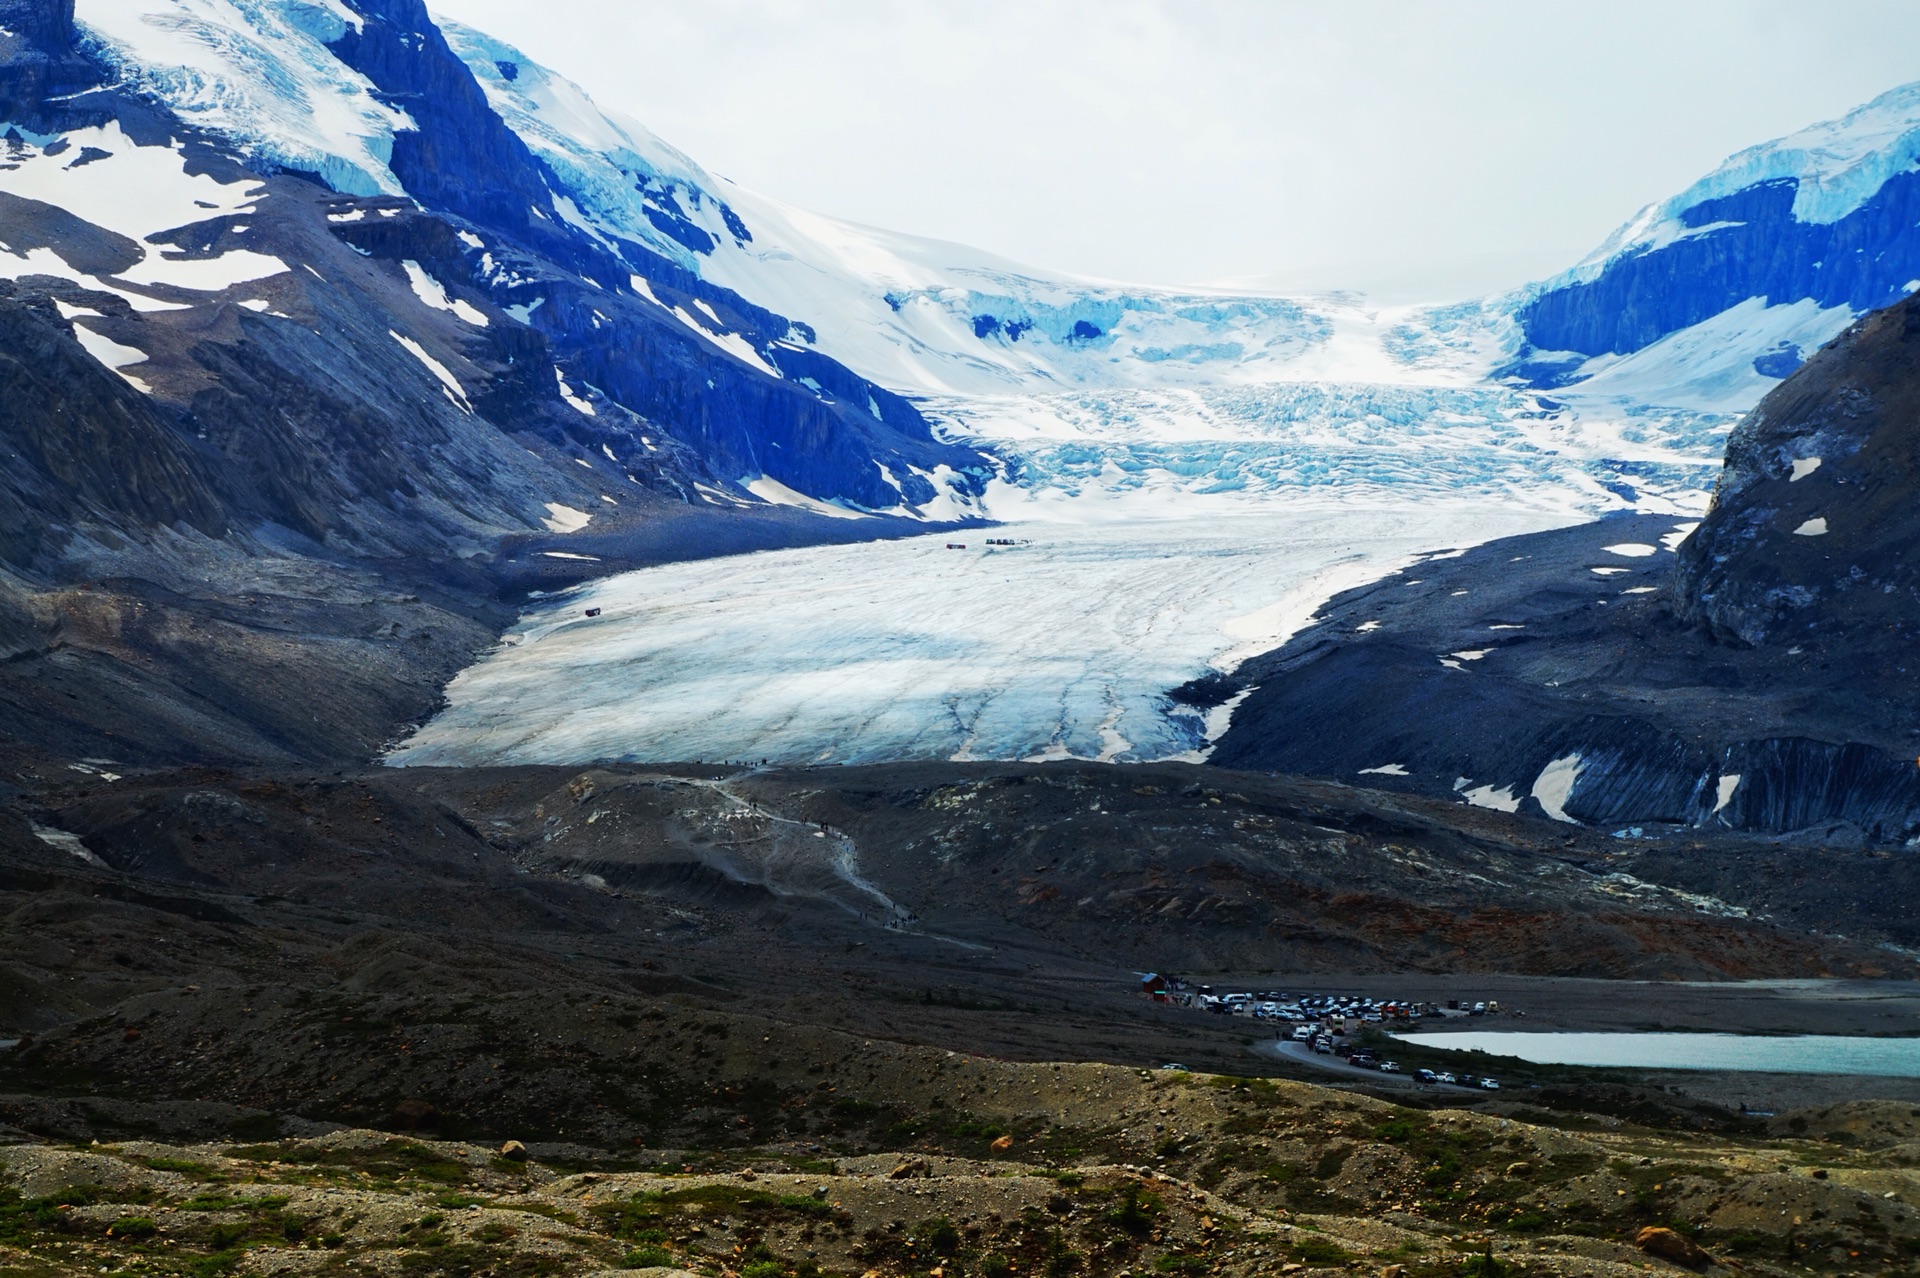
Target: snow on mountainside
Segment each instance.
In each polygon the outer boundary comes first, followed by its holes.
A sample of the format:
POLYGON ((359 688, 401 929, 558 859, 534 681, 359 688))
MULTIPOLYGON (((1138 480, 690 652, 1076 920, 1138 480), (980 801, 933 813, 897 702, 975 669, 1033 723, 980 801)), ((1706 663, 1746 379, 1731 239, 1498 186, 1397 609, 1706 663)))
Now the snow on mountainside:
POLYGON ((965 247, 863 227, 795 210, 708 173, 634 122, 601 112, 584 92, 497 40, 448 24, 449 37, 505 118, 560 175, 585 223, 610 236, 639 238, 707 278, 810 322, 824 348, 887 385, 933 393, 982 395, 1074 389, 1317 381, 1460 384, 1512 369, 1557 372, 1541 386, 1607 376, 1586 388, 1606 397, 1709 411, 1741 412, 1854 315, 1899 296, 1920 269, 1920 249, 1896 215, 1849 223, 1863 212, 1898 204, 1920 153, 1920 84, 1893 90, 1847 116, 1744 151, 1686 191, 1639 214, 1586 260, 1558 278, 1467 306, 1375 310, 1348 296, 1296 298, 1130 287, 1051 274, 965 247), (1592 304, 1629 328, 1602 349, 1577 338, 1563 349, 1587 358, 1554 360, 1567 325, 1556 317, 1573 291, 1637 270, 1627 297, 1614 290, 1592 304), (1684 330, 1718 320, 1713 326, 1622 371, 1618 363, 1684 330), (1769 262, 1758 241, 1786 234, 1799 263, 1769 262), (1684 244, 1731 261, 1659 256, 1684 244), (1818 252, 1837 234, 1849 259, 1818 252))
POLYGON ((1442 468, 1465 485, 1510 492, 1513 472, 1543 457, 1589 459, 1590 464, 1548 463, 1533 479, 1589 511, 1658 499, 1658 490, 1692 487, 1697 505, 1734 418, 1860 313, 1899 295, 1920 272, 1920 249, 1905 187, 1920 149, 1920 85, 1893 91, 1847 117, 1744 152, 1684 193, 1640 215, 1579 267, 1551 281, 1466 305, 1378 310, 1347 296, 1294 298, 1120 286, 1043 272, 962 246, 901 235, 797 211, 709 173, 635 123, 600 111, 583 91, 480 32, 449 26, 449 37, 504 118, 554 170, 581 225, 613 240, 638 239, 704 277, 807 323, 818 346, 883 384, 924 395, 949 428, 1006 458, 1029 490, 1068 476, 1069 489, 1170 487, 1190 492, 1269 491, 1283 474, 1296 481, 1430 480, 1404 433, 1400 458, 1347 465, 1348 445, 1378 446, 1379 423, 1447 424, 1450 445, 1472 436, 1475 420, 1554 422, 1553 437, 1501 454, 1493 431, 1445 452, 1456 459, 1483 451, 1487 466, 1442 468), (1426 417, 1441 389, 1473 389, 1483 398, 1466 417, 1426 417), (1549 400, 1508 395, 1511 384, 1556 392, 1549 400), (1286 384, 1321 385, 1319 393, 1253 392, 1286 384), (1333 445, 1300 461, 1309 438, 1333 445), (1035 453, 1038 436, 1066 443, 1035 453), (1141 457, 1147 434, 1161 454, 1141 457), (1787 242, 1786 262, 1768 246, 1787 242))
MULTIPOLYGON (((921 397, 953 440, 966 439, 1002 459, 1005 477, 1030 493, 1059 482, 1072 492, 1260 493, 1303 483, 1463 486, 1593 511, 1703 494, 1732 421, 1837 330, 1920 279, 1920 85, 1895 90, 1843 118, 1743 152, 1687 191, 1644 212, 1571 272, 1513 293, 1454 306, 1382 309, 1350 296, 1289 297, 1130 286, 1040 271, 969 247, 870 228, 794 209, 721 178, 508 45, 450 21, 433 28, 413 0, 78 0, 90 47, 131 87, 234 143, 257 169, 308 171, 342 193, 404 193, 469 216, 516 217, 549 238, 573 236, 588 283, 635 297, 696 342, 841 411, 869 406, 883 425, 905 409, 821 375, 820 355, 894 391, 921 397), (365 26, 423 24, 395 47, 429 57, 441 37, 538 172, 527 191, 501 191, 489 161, 432 141, 463 122, 414 117, 445 111, 438 80, 423 94, 394 59, 365 63, 365 26), (1438 442, 1445 464, 1423 465, 1438 442)), ((911 509, 972 501, 923 459, 874 471, 778 469, 744 438, 726 446, 741 497, 911 509)), ((488 287, 510 315, 545 331, 559 295, 492 258, 488 287)))
POLYGON ((1742 411, 1860 315, 1920 288, 1920 82, 1895 88, 1844 116, 1742 151, 1682 193, 1642 211, 1587 259, 1562 275, 1522 291, 1511 305, 1527 347, 1510 370, 1538 387, 1573 386, 1598 395, 1742 411))
POLYGON ((900 389, 949 394, 995 394, 1043 388, 1275 380, 1294 362, 1330 345, 1341 322, 1366 324, 1361 307, 1317 300, 1139 288, 1049 274, 969 247, 865 227, 794 209, 707 172, 635 122, 600 110, 583 90, 482 33, 446 21, 441 26, 500 114, 559 178, 569 218, 611 241, 634 239, 712 281, 808 323, 821 347, 870 377, 900 389))

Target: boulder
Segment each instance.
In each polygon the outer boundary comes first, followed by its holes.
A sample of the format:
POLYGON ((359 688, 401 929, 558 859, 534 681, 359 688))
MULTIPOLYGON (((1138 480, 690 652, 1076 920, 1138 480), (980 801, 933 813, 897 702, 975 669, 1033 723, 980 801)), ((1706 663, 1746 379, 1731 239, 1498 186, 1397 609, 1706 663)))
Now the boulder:
POLYGON ((1641 1229, 1635 1237, 1636 1246, 1648 1254, 1690 1267, 1703 1268, 1713 1263, 1711 1255, 1690 1239, 1668 1227, 1650 1226, 1641 1229))

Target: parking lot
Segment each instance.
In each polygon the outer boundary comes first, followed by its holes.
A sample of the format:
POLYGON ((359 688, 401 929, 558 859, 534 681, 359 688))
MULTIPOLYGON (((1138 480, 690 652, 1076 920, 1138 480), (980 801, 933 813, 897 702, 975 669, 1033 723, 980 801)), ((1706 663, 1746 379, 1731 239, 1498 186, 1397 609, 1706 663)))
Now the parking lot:
POLYGON ((1486 1092, 1500 1091, 1499 1080, 1488 1076, 1448 1071, 1403 1068, 1392 1056, 1391 1045, 1360 1046, 1354 1040, 1361 1030, 1402 1031, 1439 1020, 1501 1016, 1500 1001, 1462 997, 1438 1001, 1352 995, 1216 989, 1209 985, 1151 973, 1142 975, 1142 991, 1154 1001, 1211 1015, 1229 1016, 1273 1027, 1275 1052, 1286 1058, 1341 1073, 1370 1073, 1414 1087, 1486 1092))

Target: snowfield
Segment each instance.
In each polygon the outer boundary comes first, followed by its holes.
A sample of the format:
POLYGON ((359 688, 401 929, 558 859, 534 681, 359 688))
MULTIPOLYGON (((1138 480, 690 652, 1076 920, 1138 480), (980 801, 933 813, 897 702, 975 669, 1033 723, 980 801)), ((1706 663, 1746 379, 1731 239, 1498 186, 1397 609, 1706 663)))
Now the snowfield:
POLYGON ((453 681, 446 710, 389 757, 394 764, 425 765, 685 759, 852 763, 907 758, 1082 758, 1130 761, 1194 756, 1208 746, 1207 719, 1170 703, 1165 693, 1189 679, 1281 642, 1329 595, 1435 550, 1572 521, 1572 515, 1458 504, 1423 508, 1301 498, 1252 509, 1218 505, 1203 516, 1030 523, 899 541, 763 553, 641 570, 587 586, 530 613, 494 654, 453 681), (1024 544, 987 548, 988 535, 1024 544))

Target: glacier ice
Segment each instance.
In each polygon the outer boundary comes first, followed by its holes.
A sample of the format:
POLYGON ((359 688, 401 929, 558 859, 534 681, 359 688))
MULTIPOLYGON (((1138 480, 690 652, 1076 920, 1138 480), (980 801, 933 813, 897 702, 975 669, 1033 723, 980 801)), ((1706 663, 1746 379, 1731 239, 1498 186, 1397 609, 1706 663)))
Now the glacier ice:
POLYGON ((899 541, 781 551, 644 569, 588 585, 527 615, 494 653, 453 681, 446 709, 394 752, 389 761, 406 765, 686 759, 851 763, 899 758, 1102 758, 1121 761, 1190 756, 1207 747, 1207 720, 1170 704, 1167 691, 1243 648, 1277 642, 1339 584, 1383 573, 1427 549, 1566 522, 1566 516, 1464 503, 1418 507, 1402 503, 1301 498, 1283 504, 1188 506, 1186 517, 1029 523, 993 530, 1024 545, 984 547, 981 534, 942 533, 899 541))
POLYGON ((163 3, 129 3, 125 0, 76 0, 75 15, 87 46, 119 73, 128 88, 162 100, 186 121, 234 141, 257 166, 316 173, 333 189, 354 195, 403 194, 389 167, 394 133, 412 128, 405 113, 380 101, 365 78, 342 64, 326 46, 361 20, 337 0, 167 0, 163 3))

